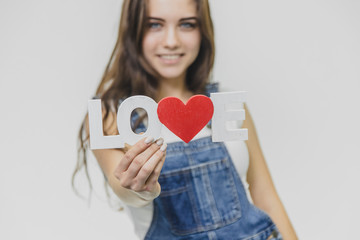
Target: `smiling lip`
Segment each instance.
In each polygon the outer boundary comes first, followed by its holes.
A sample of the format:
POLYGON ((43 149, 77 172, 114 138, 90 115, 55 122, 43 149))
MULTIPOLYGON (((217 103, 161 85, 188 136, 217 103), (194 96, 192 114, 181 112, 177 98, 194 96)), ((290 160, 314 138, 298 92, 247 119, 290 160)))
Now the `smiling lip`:
POLYGON ((160 58, 161 62, 163 62, 165 64, 175 64, 179 62, 182 56, 184 56, 184 54, 160 54, 156 55, 160 58))

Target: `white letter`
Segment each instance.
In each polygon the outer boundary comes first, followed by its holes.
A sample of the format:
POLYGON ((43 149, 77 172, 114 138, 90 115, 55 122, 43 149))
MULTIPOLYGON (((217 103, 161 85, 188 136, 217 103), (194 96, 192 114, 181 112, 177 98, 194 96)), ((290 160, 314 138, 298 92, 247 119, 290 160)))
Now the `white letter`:
POLYGON ((93 100, 89 100, 88 108, 89 118, 90 149, 95 149, 123 148, 125 143, 132 145, 141 139, 147 136, 151 136, 156 139, 160 137, 162 124, 161 124, 156 113, 157 109, 157 103, 152 99, 145 96, 134 96, 126 99, 122 102, 118 110, 117 117, 117 126, 120 135, 115 135, 103 136, 103 128, 101 103, 101 99, 93 100), (132 111, 137 108, 142 108, 148 113, 148 124, 147 131, 143 134, 137 134, 132 131, 130 118, 132 111))
POLYGON ((90 148, 93 149, 122 148, 124 146, 123 136, 118 135, 104 136, 103 133, 102 110, 101 106, 101 102, 100 98, 95 100, 89 100, 88 103, 89 128, 90 140, 90 148))
POLYGON ((156 139, 160 137, 162 124, 160 122, 157 115, 157 103, 152 99, 146 96, 133 96, 124 100, 121 104, 118 110, 117 119, 117 123, 120 136, 124 136, 123 139, 126 139, 126 143, 132 145, 141 139, 147 136, 151 136, 156 139), (142 134, 135 134, 132 129, 130 122, 130 118, 132 111, 137 108, 143 108, 147 112, 148 118, 148 126, 146 132, 142 134))
POLYGON ((214 107, 214 112, 212 120, 212 138, 213 142, 229 141, 240 140, 248 140, 248 129, 238 129, 230 130, 226 129, 226 121, 245 120, 245 109, 233 110, 226 110, 225 106, 229 104, 237 103, 241 103, 245 102, 245 97, 246 92, 240 91, 242 92, 217 93, 211 93, 211 99, 213 103, 214 107))

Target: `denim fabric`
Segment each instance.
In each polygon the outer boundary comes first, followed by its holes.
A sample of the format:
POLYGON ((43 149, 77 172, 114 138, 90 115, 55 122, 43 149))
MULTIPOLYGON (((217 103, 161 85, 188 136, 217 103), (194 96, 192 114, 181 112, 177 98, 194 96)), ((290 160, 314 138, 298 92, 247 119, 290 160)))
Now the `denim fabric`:
POLYGON ((264 212, 257 208, 248 201, 245 191, 229 154, 224 144, 212 142, 211 137, 206 137, 189 142, 191 143, 177 142, 168 144, 166 159, 159 180, 162 190, 160 196, 154 200, 154 213, 151 225, 145 239, 163 240, 176 239, 231 239, 266 240, 276 227, 272 221, 264 212))
MULTIPOLYGON (((188 143, 182 142, 168 143, 165 162, 159 180, 162 190, 160 196, 153 201, 154 209, 152 222, 145 238, 147 240, 193 240, 197 239, 222 240, 236 240, 240 239, 253 240, 282 240, 275 225, 267 214, 249 202, 243 185, 224 143, 212 142, 211 136, 194 140, 188 143)), ((209 84, 206 88, 207 97, 212 92, 217 92, 218 84, 209 84)), ((141 124, 136 127, 135 132, 145 132, 145 126, 141 124)), ((136 112, 132 117, 132 123, 138 119, 136 112)))

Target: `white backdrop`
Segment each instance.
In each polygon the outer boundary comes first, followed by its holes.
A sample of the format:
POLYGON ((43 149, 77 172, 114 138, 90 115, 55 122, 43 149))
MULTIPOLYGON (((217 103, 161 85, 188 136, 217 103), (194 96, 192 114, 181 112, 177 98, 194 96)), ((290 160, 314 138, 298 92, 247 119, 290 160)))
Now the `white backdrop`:
MULTIPOLYGON (((262 147, 278 191, 300 239, 356 239, 358 234, 360 166, 359 113, 360 91, 360 2, 355 0, 253 1, 229 1, 211 0, 212 12, 216 32, 217 54, 213 80, 219 80, 225 88, 248 91, 248 105, 255 122, 262 147)), ((100 173, 93 158, 89 162, 96 192, 90 207, 74 195, 71 189, 70 178, 76 162, 76 140, 78 128, 86 110, 87 101, 93 94, 99 81, 116 39, 121 4, 121 0, 51 0, 0 0, 0 147, 0 239, 103 239, 135 239, 131 223, 125 214, 111 210, 106 203, 100 173)), ((80 183, 87 186, 84 178, 80 183)))

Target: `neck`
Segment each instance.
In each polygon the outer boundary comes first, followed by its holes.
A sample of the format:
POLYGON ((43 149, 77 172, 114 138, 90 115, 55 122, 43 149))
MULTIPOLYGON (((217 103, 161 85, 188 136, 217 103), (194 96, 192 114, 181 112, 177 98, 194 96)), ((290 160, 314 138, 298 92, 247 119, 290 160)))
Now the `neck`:
POLYGON ((181 77, 183 78, 169 79, 162 79, 160 82, 159 88, 157 101, 159 101, 163 98, 168 97, 170 96, 180 98, 178 99, 182 100, 185 104, 189 98, 194 94, 186 88, 185 77, 181 77))

